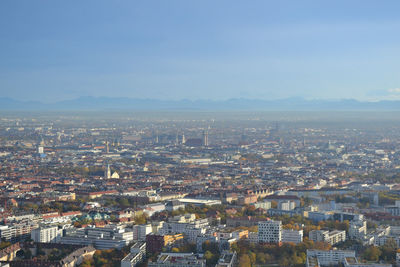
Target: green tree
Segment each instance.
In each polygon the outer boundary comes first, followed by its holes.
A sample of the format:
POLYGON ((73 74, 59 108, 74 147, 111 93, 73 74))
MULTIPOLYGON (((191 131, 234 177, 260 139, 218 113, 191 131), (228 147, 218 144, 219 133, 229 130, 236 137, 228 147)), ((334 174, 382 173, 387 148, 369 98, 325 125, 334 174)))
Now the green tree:
POLYGON ((381 251, 378 247, 374 246, 371 246, 366 248, 363 254, 363 258, 369 261, 378 261, 380 256, 381 256, 382 252, 381 251))

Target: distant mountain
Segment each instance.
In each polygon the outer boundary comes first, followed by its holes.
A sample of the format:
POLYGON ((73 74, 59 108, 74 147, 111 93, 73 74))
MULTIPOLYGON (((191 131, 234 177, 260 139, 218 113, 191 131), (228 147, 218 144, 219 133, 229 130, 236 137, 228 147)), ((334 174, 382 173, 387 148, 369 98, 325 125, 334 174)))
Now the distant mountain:
POLYGON ((389 101, 367 102, 358 101, 353 99, 331 100, 307 100, 300 98, 291 98, 276 100, 233 99, 217 101, 213 100, 168 100, 146 99, 124 98, 96 97, 81 97, 71 100, 67 100, 54 103, 44 103, 32 101, 20 101, 9 98, 0 98, 0 110, 7 111, 44 111, 48 110, 61 111, 83 111, 112 110, 118 111, 123 110, 133 110, 152 111, 169 110, 174 111, 181 110, 204 111, 208 110, 211 111, 317 111, 321 110, 330 111, 373 111, 375 110, 388 111, 400 110, 400 101, 389 101))

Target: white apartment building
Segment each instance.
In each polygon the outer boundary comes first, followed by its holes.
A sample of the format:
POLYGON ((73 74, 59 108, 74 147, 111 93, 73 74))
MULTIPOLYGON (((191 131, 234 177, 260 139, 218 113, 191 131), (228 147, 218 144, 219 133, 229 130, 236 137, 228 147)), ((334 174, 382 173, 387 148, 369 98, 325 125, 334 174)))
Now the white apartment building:
POLYGON ((302 242, 303 240, 303 230, 297 230, 287 229, 283 229, 282 232, 282 242, 291 242, 297 244, 302 242))
POLYGON ((37 228, 38 226, 36 222, 25 221, 25 222, 11 224, 11 225, 0 226, 0 238, 5 240, 8 241, 15 241, 21 239, 28 238, 31 234, 32 230, 37 228))
POLYGON ((330 250, 326 251, 322 250, 307 250, 307 261, 306 266, 309 267, 313 267, 321 265, 325 265, 329 266, 332 265, 336 265, 339 263, 344 261, 346 257, 353 258, 355 257, 355 251, 349 250, 330 250))
POLYGON ((133 241, 145 241, 146 239, 146 235, 147 235, 152 232, 152 225, 150 224, 146 224, 142 225, 135 225, 132 227, 133 235, 133 241))
POLYGON ((362 240, 365 238, 367 231, 367 225, 366 221, 351 221, 349 227, 349 237, 353 239, 357 239, 362 240))
POLYGON ((260 221, 258 224, 258 241, 261 243, 278 243, 282 241, 282 222, 280 221, 268 220, 266 221, 260 221))
POLYGON ((59 231, 58 226, 43 226, 45 227, 40 227, 31 231, 31 237, 34 242, 47 243, 55 243, 59 241, 59 239, 62 235, 62 230, 60 229, 59 231))
POLYGON ((325 230, 313 230, 309 232, 309 239, 315 242, 326 242, 332 245, 342 242, 346 241, 346 232, 344 231, 335 230, 330 232, 331 231, 325 230))
POLYGON ((131 247, 130 252, 128 255, 121 260, 121 267, 134 267, 136 266, 144 260, 146 253, 146 243, 144 242, 137 242, 131 247))

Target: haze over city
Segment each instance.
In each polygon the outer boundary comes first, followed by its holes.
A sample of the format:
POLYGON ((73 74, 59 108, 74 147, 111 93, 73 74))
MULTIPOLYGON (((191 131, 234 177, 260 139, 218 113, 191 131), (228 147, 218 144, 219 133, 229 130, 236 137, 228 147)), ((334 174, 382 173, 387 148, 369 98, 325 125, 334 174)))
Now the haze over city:
POLYGON ((400 267, 400 1, 345 0, 327 1, 306 0, 270 1, 113 0, 58 1, 52 0, 2 0, 0 4, 0 267, 400 267))

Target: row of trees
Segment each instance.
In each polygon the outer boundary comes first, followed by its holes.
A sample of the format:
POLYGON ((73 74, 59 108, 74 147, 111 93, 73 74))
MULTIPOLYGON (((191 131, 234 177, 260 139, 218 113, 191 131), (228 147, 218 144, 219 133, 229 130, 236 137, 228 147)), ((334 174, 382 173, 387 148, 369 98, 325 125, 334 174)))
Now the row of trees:
POLYGON ((232 245, 232 249, 238 253, 239 261, 239 266, 246 267, 250 267, 259 264, 274 263, 284 267, 295 266, 304 266, 306 259, 306 253, 307 249, 319 249, 326 250, 331 249, 331 245, 324 242, 317 242, 309 241, 306 237, 303 242, 298 244, 289 243, 285 243, 281 246, 277 244, 252 244, 246 241, 240 241, 232 245))
POLYGON ((79 266, 84 267, 109 267, 120 266, 120 261, 129 253, 129 249, 130 248, 126 247, 121 250, 115 249, 101 250, 97 250, 94 255, 92 259, 87 259, 79 266))
POLYGON ((385 243, 385 245, 377 247, 378 246, 370 246, 366 248, 362 254, 364 259, 368 261, 373 261, 375 262, 381 260, 394 264, 396 259, 396 253, 398 249, 397 245, 395 241, 396 240, 390 239, 385 243))

